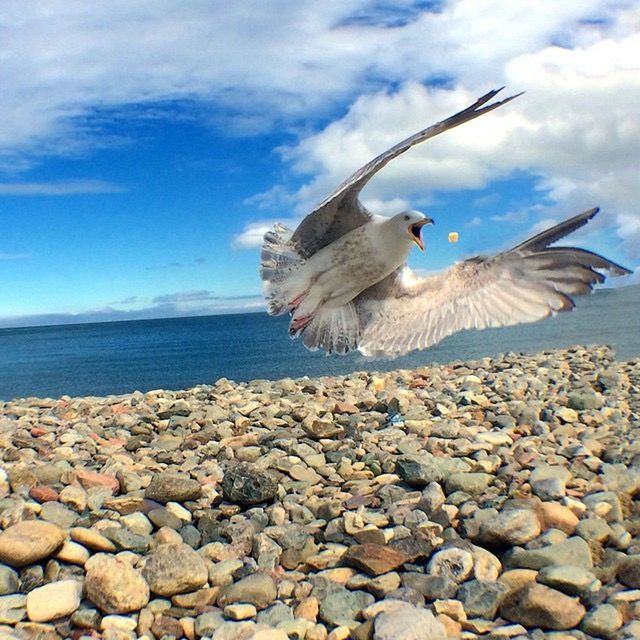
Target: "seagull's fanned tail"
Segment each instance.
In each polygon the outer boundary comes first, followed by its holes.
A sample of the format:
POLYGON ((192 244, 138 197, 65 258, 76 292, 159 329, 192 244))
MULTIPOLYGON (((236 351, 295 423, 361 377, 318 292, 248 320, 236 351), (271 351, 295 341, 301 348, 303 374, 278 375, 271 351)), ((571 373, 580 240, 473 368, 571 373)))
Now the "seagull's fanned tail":
POLYGON ((328 353, 345 354, 357 348, 360 332, 360 321, 352 302, 342 306, 333 308, 320 307, 311 320, 299 333, 292 334, 293 339, 299 335, 307 348, 311 350, 322 349, 328 353))

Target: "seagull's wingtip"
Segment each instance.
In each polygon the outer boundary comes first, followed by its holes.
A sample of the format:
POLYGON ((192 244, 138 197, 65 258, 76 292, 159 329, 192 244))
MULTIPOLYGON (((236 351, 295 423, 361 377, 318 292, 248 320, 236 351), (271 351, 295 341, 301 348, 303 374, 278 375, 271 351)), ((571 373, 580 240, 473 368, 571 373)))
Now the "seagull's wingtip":
POLYGON ((518 93, 508 97, 501 100, 499 104, 505 104, 521 96, 526 92, 522 91, 518 93))

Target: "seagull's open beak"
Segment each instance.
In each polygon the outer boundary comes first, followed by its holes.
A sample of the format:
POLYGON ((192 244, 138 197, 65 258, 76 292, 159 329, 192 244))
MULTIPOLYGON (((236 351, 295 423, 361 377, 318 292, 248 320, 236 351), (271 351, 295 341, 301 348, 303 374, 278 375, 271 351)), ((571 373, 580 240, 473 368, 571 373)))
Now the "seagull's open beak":
POLYGON ((434 224, 434 221, 430 218, 426 218, 409 226, 408 230, 412 238, 419 248, 424 252, 424 245, 421 234, 421 230, 424 225, 429 224, 434 224))

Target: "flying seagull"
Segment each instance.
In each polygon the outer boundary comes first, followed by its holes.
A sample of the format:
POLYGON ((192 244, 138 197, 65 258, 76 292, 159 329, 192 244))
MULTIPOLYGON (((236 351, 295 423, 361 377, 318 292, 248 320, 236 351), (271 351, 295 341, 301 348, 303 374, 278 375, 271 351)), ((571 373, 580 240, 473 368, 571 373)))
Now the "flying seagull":
POLYGON ((381 168, 411 147, 511 101, 516 95, 487 105, 500 89, 487 93, 468 108, 409 137, 366 164, 341 185, 301 222, 294 232, 278 223, 265 234, 261 257, 261 277, 270 315, 291 314, 289 333, 292 338, 300 337, 307 348, 342 354, 355 349, 368 356, 395 356, 427 347, 462 329, 496 327, 532 322, 574 307, 571 296, 590 292, 595 284, 605 280, 602 270, 612 275, 630 274, 628 270, 599 255, 579 248, 548 246, 586 224, 599 210, 595 208, 569 219, 498 255, 471 257, 435 275, 418 277, 405 263, 413 244, 424 250, 421 229, 434 221, 415 210, 404 211, 390 218, 371 214, 359 200, 360 191, 381 168))

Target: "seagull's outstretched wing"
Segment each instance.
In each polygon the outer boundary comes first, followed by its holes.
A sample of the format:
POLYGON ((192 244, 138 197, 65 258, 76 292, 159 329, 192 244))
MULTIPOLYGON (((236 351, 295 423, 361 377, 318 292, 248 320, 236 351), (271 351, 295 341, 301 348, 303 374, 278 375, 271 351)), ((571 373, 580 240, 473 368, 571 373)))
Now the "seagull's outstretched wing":
POLYGON ((360 294, 355 303, 362 322, 358 348, 365 355, 400 355, 416 349, 425 349, 449 335, 464 329, 496 327, 536 321, 561 311, 571 310, 574 306, 571 296, 590 292, 594 284, 603 282, 605 278, 598 270, 608 271, 612 275, 622 275, 630 273, 627 269, 592 252, 572 247, 548 247, 555 241, 587 223, 599 210, 591 209, 533 237, 510 250, 492 257, 475 257, 461 262, 440 274, 418 279, 405 267, 360 294))
POLYGON ((498 102, 485 106, 501 89, 496 89, 489 92, 464 110, 413 135, 384 152, 357 171, 343 183, 301 222, 293 235, 292 240, 303 257, 309 257, 325 246, 331 243, 343 235, 367 222, 372 216, 361 203, 358 198, 360 192, 371 178, 390 161, 414 146, 424 141, 481 115, 489 112, 521 95, 517 94, 498 102))

